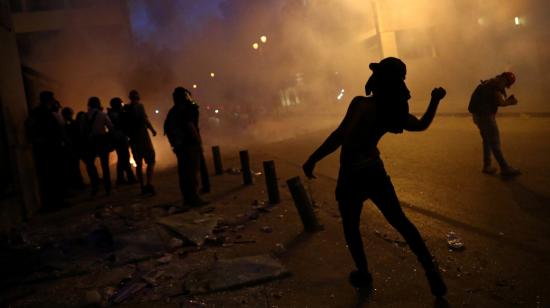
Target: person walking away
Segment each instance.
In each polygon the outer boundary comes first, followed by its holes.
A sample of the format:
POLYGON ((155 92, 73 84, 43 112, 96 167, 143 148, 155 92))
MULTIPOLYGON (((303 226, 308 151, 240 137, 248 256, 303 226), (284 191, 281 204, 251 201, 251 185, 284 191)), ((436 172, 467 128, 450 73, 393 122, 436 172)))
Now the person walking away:
POLYGON ((405 130, 412 131, 422 131, 428 128, 434 117, 439 103, 446 94, 444 88, 435 88, 432 92, 428 109, 420 120, 408 112, 408 102, 410 95, 405 83, 406 67, 401 60, 391 57, 370 65, 372 73, 365 87, 366 93, 370 97, 357 97, 353 99, 341 124, 308 159, 302 167, 307 178, 314 178, 313 172, 317 162, 341 147, 340 160, 340 167, 336 190, 336 197, 342 219, 345 238, 357 269, 350 274, 349 281, 355 287, 372 287, 372 277, 369 271, 359 228, 360 224, 360 216, 364 201, 370 198, 388 221, 403 237, 423 267, 433 295, 442 297, 446 292, 447 288, 441 277, 438 267, 415 226, 404 214, 391 181, 385 170, 377 145, 380 139, 387 133, 401 133, 405 130))
POLYGON ((498 170, 492 166, 491 158, 491 154, 495 157, 500 167, 500 174, 503 176, 517 176, 521 174, 519 170, 509 165, 505 159, 501 148, 500 135, 496 119, 496 115, 499 107, 517 105, 518 102, 514 95, 507 96, 506 89, 511 87, 515 83, 516 79, 515 75, 510 72, 504 72, 491 79, 481 81, 472 94, 468 108, 469 112, 472 113, 473 120, 480 132, 482 138, 483 152, 483 165, 482 172, 488 174, 494 174, 498 170))
POLYGON ((108 110, 108 115, 113 125, 113 129, 111 132, 112 141, 114 145, 117 156, 117 166, 116 185, 128 184, 132 184, 136 183, 136 179, 132 170, 130 163, 129 141, 123 130, 121 118, 122 112, 122 100, 117 97, 111 99, 110 103, 110 107, 108 110))
POLYGON ((88 111, 86 116, 87 124, 86 131, 83 135, 87 140, 87 148, 84 159, 92 188, 92 195, 96 195, 99 190, 99 177, 95 163, 96 156, 99 156, 103 175, 103 183, 106 195, 110 195, 111 191, 111 184, 109 164, 110 142, 108 132, 112 130, 113 126, 107 114, 103 112, 99 98, 95 97, 90 97, 88 103, 88 111))
POLYGON ((130 103, 125 105, 123 109, 122 118, 126 133, 129 138, 132 154, 136 164, 136 174, 141 187, 141 193, 154 195, 156 192, 152 183, 154 173, 155 157, 155 151, 148 131, 149 129, 154 137, 158 134, 151 124, 145 111, 144 105, 140 101, 140 96, 137 90, 132 90, 129 94, 130 103), (143 174, 143 160, 147 164, 146 171, 146 181, 144 181, 143 174))
POLYGON ((192 100, 191 93, 186 89, 182 87, 176 87, 173 93, 173 99, 174 105, 170 110, 164 123, 164 133, 167 137, 177 158, 177 165, 180 189, 183 197, 183 205, 193 207, 203 205, 208 203, 200 198, 198 194, 198 180, 201 167, 202 151, 202 140, 198 126, 198 105, 192 100))

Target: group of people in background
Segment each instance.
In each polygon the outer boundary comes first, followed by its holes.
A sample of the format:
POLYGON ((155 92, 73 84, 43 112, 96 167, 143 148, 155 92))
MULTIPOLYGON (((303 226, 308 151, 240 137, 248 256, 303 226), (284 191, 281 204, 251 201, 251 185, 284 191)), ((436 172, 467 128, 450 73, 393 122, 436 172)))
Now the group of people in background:
POLYGON ((129 101, 126 105, 119 97, 111 99, 109 108, 106 113, 98 97, 89 97, 86 111, 80 111, 76 115, 70 107, 62 107, 52 91, 40 92, 39 105, 31 111, 27 124, 27 138, 32 145, 43 207, 47 210, 59 209, 65 205, 65 198, 70 189, 84 189, 85 185, 80 169, 80 161, 85 165, 91 187, 91 195, 96 196, 100 189, 100 178, 95 162, 98 157, 102 171, 103 189, 108 196, 111 192, 111 178, 109 166, 111 152, 116 151, 117 156, 116 177, 116 185, 140 183, 141 193, 155 195, 155 190, 152 181, 155 162, 155 152, 148 130, 155 136, 156 132, 148 118, 138 92, 133 89, 129 94, 129 101), (136 174, 135 176, 130 163, 130 148, 136 165, 136 174), (145 178, 143 174, 143 161, 147 165, 145 178))
MULTIPOLYGON (((33 146, 33 152, 44 210, 55 210, 65 206, 65 198, 70 189, 84 189, 85 185, 80 167, 82 161, 85 165, 91 187, 92 196, 98 195, 101 183, 95 160, 99 158, 102 174, 102 183, 106 195, 111 195, 110 153, 114 151, 117 157, 116 170, 116 186, 139 183, 142 195, 155 195, 156 191, 152 183, 156 158, 153 144, 149 132, 154 136, 158 134, 150 122, 137 90, 131 90, 128 96, 129 102, 125 104, 117 97, 110 99, 110 106, 105 113, 99 97, 89 97, 86 111, 78 112, 75 118, 74 111, 69 107, 62 108, 51 90, 40 93, 40 105, 31 111, 27 124, 27 133, 29 141, 33 146), (135 163, 136 170, 134 174, 131 164, 130 149, 135 163), (144 176, 143 172, 143 163, 147 164, 144 176)), ((177 158, 179 181, 184 206, 199 206, 208 203, 199 197, 199 192, 210 192, 210 187, 207 170, 202 148, 202 139, 199 128, 199 109, 188 90, 178 86, 173 93, 174 106, 170 109, 164 124, 164 133, 167 137, 177 158), (199 177, 201 186, 199 191, 199 177)))

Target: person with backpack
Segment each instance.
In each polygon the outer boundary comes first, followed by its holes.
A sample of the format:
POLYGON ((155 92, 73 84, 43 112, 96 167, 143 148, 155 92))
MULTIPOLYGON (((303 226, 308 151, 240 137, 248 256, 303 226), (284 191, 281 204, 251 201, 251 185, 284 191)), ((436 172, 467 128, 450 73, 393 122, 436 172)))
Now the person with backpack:
POLYGON ((108 108, 108 115, 114 127, 111 133, 112 140, 117 156, 117 168, 116 185, 128 184, 132 184, 136 183, 136 179, 132 170, 130 163, 129 141, 128 138, 124 132, 122 116, 123 109, 122 100, 117 97, 111 99, 110 104, 110 108, 108 108))
POLYGON ((132 90, 129 94, 130 103, 124 106, 122 116, 123 126, 130 143, 132 154, 136 164, 136 174, 141 187, 141 193, 145 195, 147 194, 154 195, 156 192, 152 183, 154 173, 155 159, 155 151, 148 131, 150 130, 153 136, 157 135, 156 131, 149 120, 145 110, 144 106, 140 101, 140 96, 137 90, 132 90), (147 164, 146 171, 146 179, 144 182, 143 173, 143 160, 147 164))
POLYGON ((500 174, 503 176, 517 176, 521 174, 519 170, 510 166, 504 157, 501 147, 499 130, 496 120, 496 115, 499 107, 517 105, 518 102, 514 95, 507 96, 506 89, 511 87, 515 83, 516 79, 515 75, 511 72, 504 72, 488 80, 482 80, 473 92, 469 103, 468 110, 472 114, 473 120, 480 132, 482 138, 483 150, 483 165, 482 172, 488 174, 495 174, 497 169, 492 166, 491 158, 491 154, 495 157, 500 167, 500 174))
POLYGON ((84 129, 82 136, 85 142, 86 146, 84 153, 84 160, 92 188, 92 196, 96 195, 99 190, 99 177, 95 163, 96 156, 99 156, 103 175, 103 183, 106 195, 110 195, 111 191, 111 182, 109 165, 110 143, 110 139, 109 132, 113 129, 113 125, 110 120, 107 114, 102 111, 101 103, 99 97, 90 97, 88 101, 88 111, 86 115, 84 129))
POLYGON ((200 198, 198 194, 198 180, 203 160, 202 141, 198 125, 199 115, 198 105, 193 100, 189 91, 182 87, 176 87, 173 93, 174 106, 170 110, 164 123, 164 133, 167 137, 177 158, 177 165, 180 190, 183 197, 183 205, 193 207, 203 205, 208 203, 200 198))
POLYGON ((351 101, 346 114, 340 125, 308 159, 303 166, 303 171, 308 178, 315 178, 313 173, 316 163, 341 147, 339 172, 336 189, 336 197, 342 221, 346 242, 357 269, 349 274, 349 281, 355 287, 372 288, 372 280, 364 250, 360 230, 360 216, 364 201, 371 199, 391 225, 402 235, 424 269, 432 294, 438 297, 445 295, 447 290, 437 265, 415 225, 407 218, 402 209, 390 178, 386 172, 377 145, 381 138, 387 133, 401 133, 405 130, 410 131, 422 131, 427 129, 435 116, 438 105, 447 93, 442 87, 433 89, 428 109, 420 120, 409 113, 408 102, 410 95, 405 82, 406 66, 400 59, 390 57, 369 65, 372 73, 365 87, 366 94, 370 97, 356 97, 351 101))

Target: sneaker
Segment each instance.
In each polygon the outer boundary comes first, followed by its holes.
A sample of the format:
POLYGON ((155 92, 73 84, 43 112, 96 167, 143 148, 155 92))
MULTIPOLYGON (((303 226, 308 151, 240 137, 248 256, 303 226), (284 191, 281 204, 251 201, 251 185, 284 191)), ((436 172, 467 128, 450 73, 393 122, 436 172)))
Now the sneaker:
POLYGON ((520 170, 516 169, 512 167, 508 166, 509 167, 502 168, 500 174, 501 176, 510 177, 517 176, 521 174, 520 170))
POLYGON ((349 282, 356 288, 368 288, 372 287, 373 279, 372 280, 372 275, 368 272, 364 272, 356 270, 357 271, 352 271, 349 275, 349 282))
POLYGON ((426 275, 431 291, 432 294, 437 297, 443 297, 447 292, 447 288, 442 278, 437 264, 436 263, 434 268, 426 271, 426 275))
POLYGON ((491 175, 496 173, 497 171, 497 169, 495 167, 491 166, 484 166, 482 170, 483 173, 487 174, 491 174, 491 175))

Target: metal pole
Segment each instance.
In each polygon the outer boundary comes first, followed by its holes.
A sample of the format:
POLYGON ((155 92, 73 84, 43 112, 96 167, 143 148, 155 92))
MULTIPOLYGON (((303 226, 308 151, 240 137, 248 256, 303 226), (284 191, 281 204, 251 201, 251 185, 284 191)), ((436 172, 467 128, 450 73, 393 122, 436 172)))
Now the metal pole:
POLYGON ((295 177, 287 180, 287 184, 301 219, 304 226, 305 231, 309 232, 313 232, 323 230, 323 226, 319 224, 318 220, 313 209, 311 202, 303 185, 299 177, 295 177))
POLYGON ((244 150, 239 153, 240 157, 241 167, 241 171, 243 175, 243 184, 246 185, 252 185, 253 181, 251 172, 250 167, 250 162, 249 155, 247 150, 244 150))
POLYGON ((213 160, 214 164, 215 172, 216 175, 220 175, 223 174, 223 169, 221 155, 220 147, 218 146, 213 146, 212 148, 213 160))
POLYGON ((277 178, 276 173, 275 164, 273 160, 268 161, 264 161, 263 164, 266 184, 267 188, 268 196, 270 204, 276 204, 280 202, 280 194, 279 194, 277 178))

